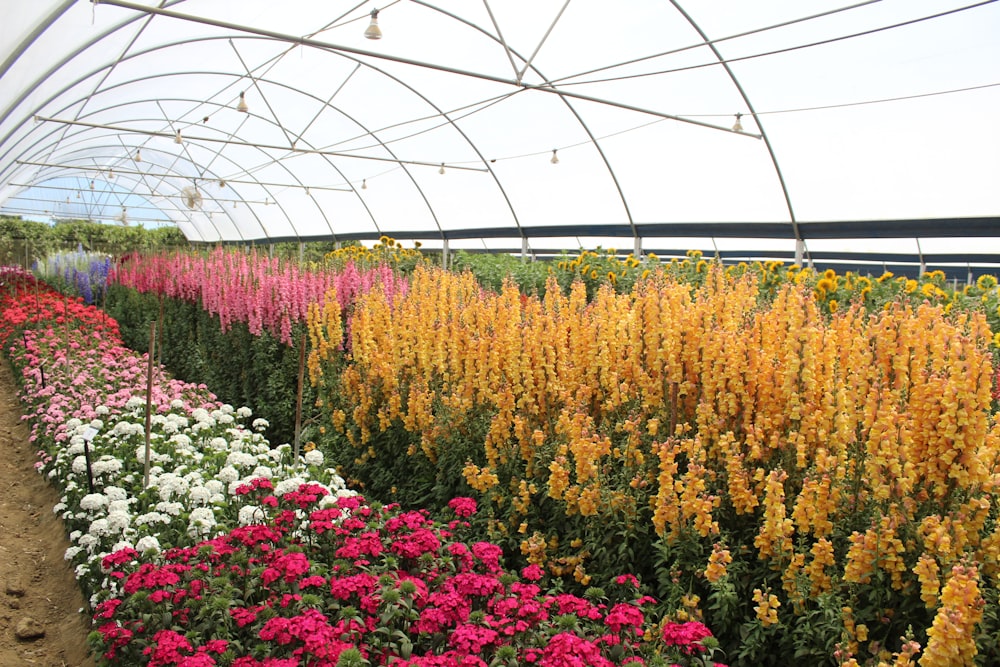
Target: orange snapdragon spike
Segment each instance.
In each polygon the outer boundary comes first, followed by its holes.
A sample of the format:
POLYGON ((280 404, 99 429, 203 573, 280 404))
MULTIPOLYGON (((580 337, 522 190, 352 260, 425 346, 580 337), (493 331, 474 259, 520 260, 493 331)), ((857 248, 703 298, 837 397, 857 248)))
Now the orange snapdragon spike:
MULTIPOLYGON (((411 455, 437 461, 460 433, 481 434, 481 457, 456 472, 487 498, 498 498, 496 520, 509 532, 530 536, 521 544, 526 557, 573 575, 582 565, 546 542, 559 517, 539 518, 533 510, 541 500, 578 524, 634 521, 638 508, 651 510, 652 531, 669 543, 684 539, 702 543, 706 560, 695 569, 712 582, 724 578, 729 558, 750 557, 709 548, 728 534, 727 520, 753 525, 755 538, 747 551, 781 574, 783 589, 761 593, 755 610, 762 623, 778 623, 778 612, 795 614, 796 602, 846 584, 870 585, 880 571, 896 592, 907 591, 938 613, 936 636, 920 664, 938 664, 949 632, 976 618, 963 602, 980 572, 994 577, 1000 569, 1000 531, 986 529, 999 486, 1000 424, 991 416, 992 336, 982 313, 947 313, 936 292, 913 291, 928 302, 915 306, 900 282, 897 300, 870 314, 865 308, 866 290, 887 288, 883 281, 786 271, 766 266, 727 273, 712 265, 698 267, 698 258, 685 267, 649 269, 630 292, 620 294, 608 283, 589 297, 582 281, 563 293, 552 279, 543 299, 520 294, 511 282, 498 294, 481 289, 472 276, 418 266, 406 294, 390 299, 376 289, 357 298, 349 324, 351 356, 337 378, 322 377, 339 396, 334 426, 348 433, 361 459, 377 453, 377 435, 395 423, 415 437, 411 455), (836 312, 816 301, 816 279, 839 296, 836 312), (953 571, 964 560, 982 565, 953 571), (939 573, 952 572, 942 590, 939 573), (693 288, 682 275, 698 276, 693 288)), ((319 357, 338 346, 328 324, 337 313, 310 309, 310 334, 319 357)), ((878 619, 858 619, 849 638, 852 653, 862 638, 878 619)), ((915 660, 915 651, 897 653, 897 665, 915 660)))

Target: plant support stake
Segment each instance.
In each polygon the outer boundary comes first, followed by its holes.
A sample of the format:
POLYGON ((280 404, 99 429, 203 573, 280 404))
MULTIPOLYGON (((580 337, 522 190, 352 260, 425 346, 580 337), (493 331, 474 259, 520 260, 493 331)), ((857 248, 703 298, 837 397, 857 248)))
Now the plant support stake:
POLYGON ((157 331, 156 350, 157 360, 157 364, 162 365, 162 333, 164 328, 163 324, 164 320, 164 298, 161 293, 159 296, 159 316, 158 321, 160 325, 157 331))
POLYGON ((306 334, 302 334, 299 353, 298 379, 295 424, 294 447, 294 456, 293 460, 297 463, 299 458, 300 452, 301 420, 303 391, 304 371, 304 364, 306 341, 306 334))
POLYGON ((89 493, 94 495, 95 491, 91 461, 90 442, 90 438, 84 437, 84 452, 87 474, 89 493))
POLYGON ((154 349, 157 324, 153 320, 150 327, 148 358, 146 395, 145 431, 144 468, 143 489, 148 488, 149 484, 150 456, 151 412, 151 402, 153 371, 154 349))

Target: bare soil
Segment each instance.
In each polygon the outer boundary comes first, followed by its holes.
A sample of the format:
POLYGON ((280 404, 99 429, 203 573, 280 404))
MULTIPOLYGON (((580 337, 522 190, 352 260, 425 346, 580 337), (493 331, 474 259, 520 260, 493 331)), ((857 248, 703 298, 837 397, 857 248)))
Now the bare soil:
POLYGON ((0 358, 0 667, 94 667, 86 642, 89 629, 89 615, 79 612, 85 603, 70 566, 62 557, 70 545, 61 519, 53 514, 52 508, 60 499, 55 490, 34 468, 35 450, 28 441, 29 430, 20 418, 22 413, 9 363, 0 358), (19 627, 22 635, 44 632, 43 636, 30 639, 17 638, 19 627))

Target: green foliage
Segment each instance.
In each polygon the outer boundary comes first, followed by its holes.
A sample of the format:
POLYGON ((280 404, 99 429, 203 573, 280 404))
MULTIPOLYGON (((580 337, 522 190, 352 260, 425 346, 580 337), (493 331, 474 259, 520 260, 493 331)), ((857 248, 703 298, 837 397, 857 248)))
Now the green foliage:
POLYGON ((143 250, 157 250, 165 248, 185 246, 189 243, 177 227, 163 227, 148 229, 140 227, 125 227, 85 221, 67 221, 54 225, 14 217, 0 216, 0 265, 18 265, 26 268, 49 255, 62 250, 74 250, 80 245, 84 251, 98 252, 116 255, 143 250))
MULTIPOLYGON (((119 323, 123 340, 127 346, 138 351, 148 351, 151 321, 162 321, 157 357, 174 376, 185 381, 206 384, 222 401, 235 405, 251 406, 255 414, 269 421, 268 438, 273 443, 290 443, 294 441, 299 350, 283 344, 273 335, 265 331, 258 335, 251 334, 245 324, 236 322, 224 333, 217 317, 206 312, 197 304, 165 297, 161 301, 156 295, 142 294, 130 288, 112 284, 108 290, 106 309, 119 323)), ((303 390, 303 422, 308 428, 303 429, 302 443, 309 439, 314 430, 309 419, 314 412, 315 393, 306 378, 303 390)), ((304 325, 295 325, 292 338, 299 341, 304 333, 304 325)))
POLYGON ((544 297, 546 280, 552 272, 551 262, 524 261, 519 257, 507 254, 471 253, 460 251, 453 257, 452 269, 459 272, 468 270, 473 274, 481 285, 499 293, 505 280, 510 279, 516 284, 522 294, 536 294, 544 297))

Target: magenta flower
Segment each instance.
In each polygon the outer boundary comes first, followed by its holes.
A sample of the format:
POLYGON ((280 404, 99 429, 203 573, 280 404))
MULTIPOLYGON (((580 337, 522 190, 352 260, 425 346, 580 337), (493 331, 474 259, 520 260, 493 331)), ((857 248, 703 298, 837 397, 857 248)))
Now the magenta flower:
POLYGON ((634 605, 626 603, 618 603, 612 607, 611 611, 607 615, 604 622, 616 633, 626 628, 636 631, 643 626, 645 619, 643 612, 634 605))
POLYGON ((452 509, 458 517, 465 518, 469 517, 476 513, 478 508, 475 499, 467 497, 456 497, 448 502, 448 507, 452 509))
POLYGON ((711 632, 704 624, 694 621, 680 623, 670 622, 665 625, 662 632, 663 641, 669 646, 678 646, 687 654, 704 651, 701 641, 707 637, 713 636, 711 632))
POLYGON ((543 667, 612 667, 613 663, 602 655, 599 647, 593 642, 568 632, 563 632, 554 636, 543 650, 539 664, 543 667))

